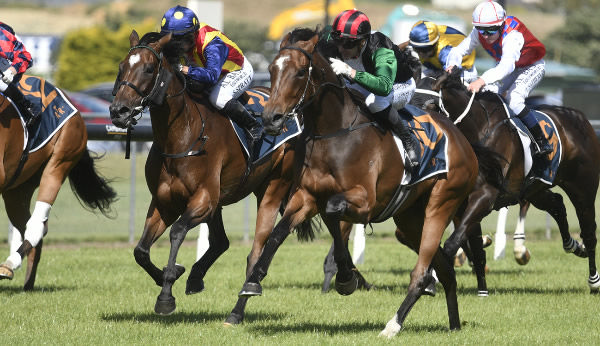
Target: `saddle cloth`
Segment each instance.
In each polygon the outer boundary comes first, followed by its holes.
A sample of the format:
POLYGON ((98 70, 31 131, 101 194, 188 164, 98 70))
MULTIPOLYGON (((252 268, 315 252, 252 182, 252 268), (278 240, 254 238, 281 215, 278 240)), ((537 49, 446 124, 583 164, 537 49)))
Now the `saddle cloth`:
MULTIPOLYGON (((295 117, 286 121, 282 133, 277 136, 272 136, 265 133, 261 139, 259 144, 260 148, 255 162, 260 160, 268 155, 290 139, 300 134, 302 130, 298 119, 295 117)), ((239 99, 248 111, 255 116, 258 122, 263 123, 261 116, 264 109, 264 105, 270 96, 258 90, 249 89, 239 99)), ((230 121, 244 150, 248 157, 248 145, 247 134, 245 130, 234 122, 230 121)))
POLYGON ((62 128, 68 119, 77 113, 77 110, 60 90, 50 83, 40 77, 27 75, 23 75, 18 85, 19 90, 24 94, 25 98, 35 105, 42 111, 39 119, 32 124, 28 129, 25 125, 25 122, 17 107, 15 108, 21 117, 21 122, 24 128, 25 138, 23 150, 28 150, 30 153, 38 150, 46 144, 53 136, 57 132, 62 128))
MULTIPOLYGON (((537 120, 544 132, 549 142, 553 149, 552 153, 545 157, 540 157, 536 158, 535 166, 533 170, 533 153, 536 145, 529 136, 529 131, 526 126, 518 116, 510 116, 509 119, 511 124, 516 128, 522 143, 524 151, 525 162, 524 169, 525 167, 524 176, 531 175, 534 179, 539 180, 549 185, 552 185, 562 158, 562 143, 555 124, 551 118, 545 113, 535 110, 534 113, 537 120)), ((506 114, 514 114, 508 108, 504 102, 506 114)))

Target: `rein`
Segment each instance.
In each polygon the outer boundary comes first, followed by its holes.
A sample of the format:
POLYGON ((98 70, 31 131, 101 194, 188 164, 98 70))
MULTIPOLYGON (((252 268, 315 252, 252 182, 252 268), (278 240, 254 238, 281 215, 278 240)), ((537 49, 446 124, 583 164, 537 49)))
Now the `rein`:
MULTIPOLYGON (((314 101, 320 90, 328 86, 332 86, 339 89, 346 89, 346 86, 342 86, 332 82, 325 82, 319 85, 317 89, 314 92, 313 96, 305 102, 306 92, 311 81, 313 65, 313 59, 312 54, 301 48, 292 46, 285 46, 280 49, 280 51, 285 50, 297 50, 304 54, 309 59, 308 77, 301 97, 297 104, 292 109, 292 110, 284 115, 285 118, 290 118, 298 115, 314 101)), ((377 126, 377 123, 373 121, 359 124, 354 126, 358 119, 358 112, 349 127, 340 129, 332 133, 323 135, 313 134, 310 137, 316 140, 325 139, 345 135, 357 130, 370 126, 377 126)))
MULTIPOLYGON (((458 116, 454 122, 455 126, 456 125, 462 121, 465 116, 466 118, 466 116, 470 110, 475 97, 475 93, 472 93, 472 94, 468 103, 464 111, 458 116)), ((450 115, 444 106, 443 102, 442 91, 440 88, 439 95, 439 106, 446 116, 450 118, 450 115)))

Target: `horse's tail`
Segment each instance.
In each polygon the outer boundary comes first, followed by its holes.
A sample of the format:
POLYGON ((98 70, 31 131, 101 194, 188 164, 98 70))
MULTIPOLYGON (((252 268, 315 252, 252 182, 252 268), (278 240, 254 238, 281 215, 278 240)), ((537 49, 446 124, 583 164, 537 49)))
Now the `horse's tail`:
POLYGON ((71 187, 81 205, 88 210, 94 210, 98 209, 105 216, 110 217, 111 211, 111 204, 117 200, 117 194, 109 184, 110 181, 98 174, 95 168, 95 160, 102 157, 95 154, 91 156, 89 150, 86 149, 78 162, 73 168, 69 174, 69 179, 71 187))
POLYGON ((313 241, 316 236, 316 232, 322 232, 322 226, 320 222, 320 218, 312 218, 305 221, 295 227, 297 233, 297 237, 299 241, 313 241))
POLYGON ((496 188, 502 193, 506 192, 505 179, 502 170, 502 164, 507 161, 503 156, 485 146, 478 144, 473 144, 472 146, 477 158, 478 158, 479 172, 487 183, 496 188))

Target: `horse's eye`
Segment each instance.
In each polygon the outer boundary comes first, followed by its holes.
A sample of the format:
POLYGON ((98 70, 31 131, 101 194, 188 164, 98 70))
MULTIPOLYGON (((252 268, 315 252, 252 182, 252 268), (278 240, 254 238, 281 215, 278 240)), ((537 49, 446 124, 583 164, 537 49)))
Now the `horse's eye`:
POLYGON ((151 74, 155 73, 154 72, 154 67, 151 65, 149 65, 144 67, 144 73, 151 74))
POLYGON ((297 72, 297 76, 301 78, 303 78, 306 74, 307 70, 305 69, 301 69, 297 72))

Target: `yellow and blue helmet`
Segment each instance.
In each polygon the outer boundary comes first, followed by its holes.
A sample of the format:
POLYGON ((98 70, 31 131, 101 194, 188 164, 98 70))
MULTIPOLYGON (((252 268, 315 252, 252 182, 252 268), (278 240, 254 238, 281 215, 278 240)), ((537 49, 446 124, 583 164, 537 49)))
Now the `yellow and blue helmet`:
POLYGON ((193 32, 199 29, 199 21, 195 13, 189 8, 178 5, 167 10, 164 15, 161 22, 161 34, 166 34, 171 33, 176 36, 184 35, 190 32, 193 32))
POLYGON ((414 24, 409 34, 409 42, 411 46, 416 47, 422 47, 431 46, 435 44, 439 39, 439 32, 436 24, 430 21, 421 20, 414 24))

